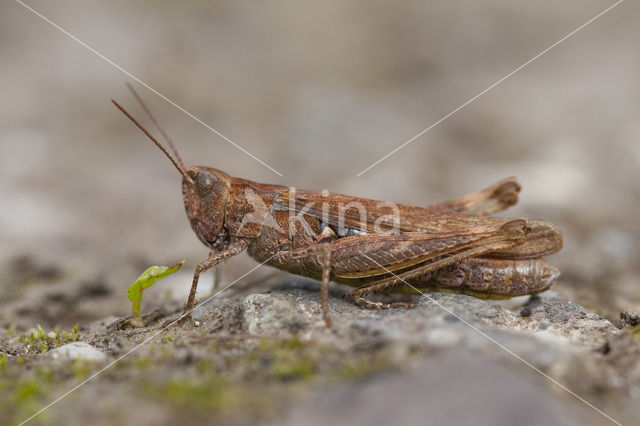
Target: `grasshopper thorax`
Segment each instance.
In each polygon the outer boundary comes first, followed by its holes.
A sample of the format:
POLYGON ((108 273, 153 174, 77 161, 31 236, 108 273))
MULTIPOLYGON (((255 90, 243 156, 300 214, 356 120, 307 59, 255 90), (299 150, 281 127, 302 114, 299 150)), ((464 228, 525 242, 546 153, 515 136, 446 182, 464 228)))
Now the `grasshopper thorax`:
POLYGON ((186 213, 193 230, 201 241, 206 245, 213 248, 224 245, 226 237, 226 231, 224 227, 226 207, 230 196, 231 177, 220 170, 201 166, 193 166, 186 171, 187 176, 183 177, 182 184, 183 196, 186 213))

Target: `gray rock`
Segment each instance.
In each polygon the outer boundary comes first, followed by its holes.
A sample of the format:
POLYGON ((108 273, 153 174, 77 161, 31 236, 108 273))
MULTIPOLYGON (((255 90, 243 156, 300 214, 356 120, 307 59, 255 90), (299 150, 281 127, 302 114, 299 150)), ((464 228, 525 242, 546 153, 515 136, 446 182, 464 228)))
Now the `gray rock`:
POLYGON ((447 293, 430 293, 420 298, 415 309, 366 310, 340 298, 330 297, 329 309, 334 323, 334 330, 327 330, 322 319, 318 292, 297 288, 276 290, 268 294, 251 294, 236 302, 225 302, 219 305, 207 304, 197 317, 205 318, 212 332, 245 330, 252 334, 291 336, 298 334, 332 343, 340 341, 347 345, 376 345, 394 342, 400 344, 445 347, 462 345, 481 348, 510 344, 517 350, 520 345, 542 347, 546 345, 568 351, 592 350, 601 347, 609 338, 620 332, 611 322, 551 292, 525 300, 525 306, 531 313, 525 317, 521 316, 522 305, 507 308, 501 304, 463 295, 447 293), (494 335, 500 338, 500 342, 492 341, 494 335))
POLYGON ((620 313, 621 325, 624 327, 629 326, 634 327, 640 324, 640 311, 635 311, 627 310, 629 311, 624 311, 620 313))
POLYGON ((300 338, 329 346, 347 359, 382 354, 397 373, 353 384, 342 382, 329 392, 326 387, 290 413, 289 424, 315 424, 310 419, 319 419, 324 423, 343 422, 330 416, 339 412, 355 424, 386 424, 395 417, 407 424, 579 424, 596 412, 596 421, 608 420, 584 403, 575 404, 576 399, 556 384, 561 384, 587 399, 603 405, 600 394, 604 388, 610 401, 620 396, 636 398, 640 396, 640 340, 596 314, 551 292, 506 303, 483 300, 468 296, 448 293, 430 293, 418 299, 415 309, 366 310, 338 297, 329 297, 329 310, 335 326, 329 331, 322 320, 319 291, 297 287, 283 288, 268 294, 252 294, 225 307, 210 308, 207 321, 217 324, 214 332, 232 331, 239 327, 250 334, 300 338), (229 321, 215 321, 216 311, 225 318, 234 318, 243 324, 231 326, 229 321), (552 388, 567 398, 558 404, 549 392, 552 388), (368 403, 388 399, 389 405, 368 403), (520 315, 526 307, 527 315, 520 315))
POLYGON ((254 294, 244 297, 241 302, 244 314, 243 316, 246 329, 252 334, 261 334, 285 336, 289 336, 308 328, 311 323, 320 319, 314 311, 319 311, 319 306, 311 299, 296 299, 293 294, 273 293, 275 294, 254 294), (311 309, 309 305, 316 305, 311 309))
POLYGON ((97 362, 103 362, 107 360, 107 356, 103 352, 88 344, 83 342, 72 342, 46 352, 46 356, 47 356, 55 360, 77 360, 75 359, 97 362))
POLYGON ((324 388, 318 389, 308 398, 289 412, 281 424, 290 425, 324 425, 328 424, 373 425, 518 425, 529 426, 554 424, 571 425, 582 425, 587 420, 600 420, 597 414, 588 411, 573 401, 563 403, 540 384, 545 380, 523 366, 523 370, 510 369, 490 358, 462 350, 444 352, 417 367, 395 374, 379 374, 364 381, 358 381, 328 389, 324 388))

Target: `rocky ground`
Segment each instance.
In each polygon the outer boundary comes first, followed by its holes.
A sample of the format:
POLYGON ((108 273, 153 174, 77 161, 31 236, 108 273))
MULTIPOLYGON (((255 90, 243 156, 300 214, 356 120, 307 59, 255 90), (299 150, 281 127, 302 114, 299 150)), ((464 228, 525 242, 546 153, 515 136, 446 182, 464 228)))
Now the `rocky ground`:
POLYGON ((400 420, 407 424, 477 424, 512 425, 636 423, 640 393, 640 315, 629 311, 615 324, 552 292, 498 303, 447 293, 431 293, 421 297, 415 310, 364 311, 341 298, 342 290, 334 289, 329 303, 335 327, 327 330, 321 316, 316 282, 287 277, 268 292, 229 297, 217 296, 196 309, 188 322, 164 327, 165 322, 179 314, 178 303, 167 301, 146 316, 150 324, 144 328, 126 328, 126 317, 108 317, 67 330, 51 330, 40 327, 27 331, 9 328, 2 331, 0 387, 7 397, 0 401, 4 424, 18 423, 71 389, 71 393, 32 420, 33 424, 85 424, 88 417, 96 424, 199 424, 204 421, 220 424, 384 424, 400 420))

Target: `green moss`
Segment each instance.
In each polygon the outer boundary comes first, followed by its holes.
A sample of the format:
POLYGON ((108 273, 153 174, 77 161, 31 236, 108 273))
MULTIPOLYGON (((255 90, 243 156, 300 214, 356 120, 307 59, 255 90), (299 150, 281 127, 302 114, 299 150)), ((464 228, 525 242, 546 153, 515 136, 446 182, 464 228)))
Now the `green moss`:
POLYGON ((70 365, 70 370, 75 380, 79 382, 85 379, 92 373, 93 369, 93 364, 91 361, 79 359, 75 359, 70 365))
POLYGON ((63 330, 61 331, 57 326, 54 330, 54 335, 53 337, 47 334, 40 324, 38 324, 35 330, 28 334, 30 335, 19 336, 19 341, 25 344, 24 353, 43 353, 68 343, 80 340, 82 336, 78 331, 78 324, 69 332, 63 330))
MULTIPOLYGON (((17 424, 24 420, 41 408, 41 401, 44 395, 43 385, 36 378, 32 378, 27 380, 17 381, 14 379, 8 379, 0 380, 0 389, 1 393, 0 404, 1 422, 8 424, 17 424)), ((37 420, 43 420, 40 416, 37 420)))
POLYGON ((148 367, 151 363, 150 359, 146 357, 139 357, 133 361, 134 364, 137 369, 143 369, 148 367))
POLYGON ((317 369, 319 360, 321 359, 324 348, 317 345, 304 342, 295 337, 293 339, 287 340, 262 338, 255 349, 248 354, 247 361, 251 363, 268 366, 268 377, 280 380, 292 380, 299 379, 306 380, 311 378, 317 369))
POLYGON ((198 360, 194 363, 195 370, 201 375, 213 375, 217 374, 217 372, 213 360, 206 358, 198 360))
POLYGON ((0 353, 0 372, 5 373, 6 369, 7 361, 5 354, 6 353, 0 353))
POLYGON ((40 383, 44 384, 48 383, 52 383, 54 380, 54 375, 52 370, 50 366, 46 366, 42 367, 38 367, 35 371, 34 376, 35 374, 35 379, 40 383))
MULTIPOLYGON (((13 363, 7 364, 6 374, 0 376, 0 415, 0 423, 5 424, 17 424, 29 417, 39 410, 46 398, 50 397, 52 387, 57 380, 54 376, 54 372, 50 366, 43 366, 27 369, 19 368, 13 363)), ((45 416, 38 416, 33 422, 43 421, 45 416)))
POLYGON ((270 375, 275 378, 288 380, 293 379, 309 379, 313 374, 316 367, 315 363, 310 360, 299 360, 291 362, 289 359, 289 362, 282 361, 274 363, 271 367, 270 371, 270 375))
POLYGON ((372 373, 372 365, 368 362, 351 362, 344 365, 339 371, 339 376, 342 378, 358 380, 364 378, 368 376, 372 373))
POLYGON ((270 351, 288 351, 301 350, 309 347, 309 344, 300 340, 296 335, 291 339, 287 340, 272 338, 262 337, 257 345, 257 349, 261 350, 270 351))
POLYGON ((390 360, 389 355, 382 352, 370 354, 353 359, 351 359, 341 364, 340 367, 335 370, 336 378, 342 380, 361 380, 373 375, 389 371, 394 368, 394 363, 390 360))
POLYGON ((56 338, 61 342, 59 343, 64 344, 72 342, 77 341, 83 336, 79 333, 78 328, 78 324, 76 324, 70 332, 62 331, 58 331, 56 334, 56 338))
POLYGON ((149 396, 160 399, 179 408, 186 409, 194 409, 210 411, 218 411, 229 402, 229 397, 228 388, 226 382, 220 378, 206 381, 207 382, 194 382, 182 378, 178 379, 172 379, 165 383, 158 385, 147 384, 143 386, 143 391, 149 396))
POLYGON ((20 383, 12 393, 11 396, 12 401, 16 404, 20 404, 30 400, 38 396, 44 395, 40 383, 35 380, 36 379, 32 379, 21 383, 20 383))

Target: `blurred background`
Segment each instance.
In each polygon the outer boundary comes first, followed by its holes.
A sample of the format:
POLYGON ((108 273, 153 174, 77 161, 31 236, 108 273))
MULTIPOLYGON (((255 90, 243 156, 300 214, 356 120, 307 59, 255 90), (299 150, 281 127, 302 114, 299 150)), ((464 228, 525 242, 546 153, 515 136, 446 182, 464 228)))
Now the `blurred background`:
MULTIPOLYGON (((614 320, 620 311, 640 306, 640 221, 640 97, 639 4, 626 1, 362 175, 355 175, 613 4, 602 0, 517 2, 498 0, 316 2, 170 1, 29 1, 29 5, 281 173, 274 173, 77 43, 16 2, 4 1, 0 7, 0 316, 2 323, 65 325, 127 313, 126 288, 149 264, 169 264, 187 258, 185 271, 162 284, 175 300, 185 300, 193 267, 208 254, 188 225, 182 203, 179 174, 159 151, 108 101, 113 97, 150 125, 123 83, 131 81, 175 141, 187 165, 210 165, 243 178, 419 205, 433 203, 478 190, 505 176, 516 175, 522 184, 521 201, 508 215, 526 215, 555 221, 565 232, 565 249, 552 258, 564 274, 553 290, 614 320)), ((256 264, 243 255, 223 267, 223 279, 230 281, 256 264)), ((243 281, 245 285, 274 273, 265 267, 243 281)))

